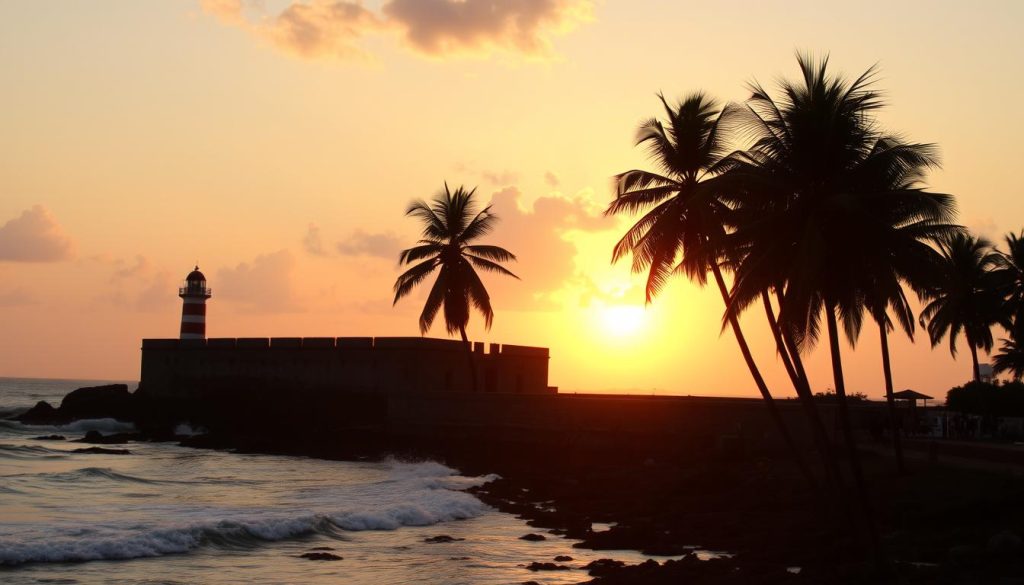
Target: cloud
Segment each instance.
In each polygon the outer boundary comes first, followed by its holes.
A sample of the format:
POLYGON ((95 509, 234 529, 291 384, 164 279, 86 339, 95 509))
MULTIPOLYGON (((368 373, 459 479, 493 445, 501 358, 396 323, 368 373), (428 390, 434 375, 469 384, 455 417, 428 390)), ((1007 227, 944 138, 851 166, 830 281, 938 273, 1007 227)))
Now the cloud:
POLYGON ((310 223, 307 228, 307 232, 302 241, 304 249, 310 254, 316 256, 326 256, 327 254, 323 247, 323 244, 320 229, 316 224, 310 223))
POLYGON ((276 252, 257 256, 253 261, 240 263, 232 268, 222 268, 216 272, 214 289, 220 299, 238 304, 246 311, 265 313, 294 312, 300 309, 293 281, 295 266, 295 259, 289 250, 281 250, 276 252))
POLYGON ((384 0, 379 13, 366 9, 359 0, 293 0, 277 14, 267 14, 263 2, 235 0, 200 0, 201 8, 225 24, 239 27, 285 51, 304 58, 332 57, 346 59, 368 57, 359 44, 369 35, 386 34, 400 38, 405 45, 418 53, 434 57, 461 56, 486 56, 499 52, 541 57, 550 55, 552 38, 566 33, 591 18, 593 0, 384 0))
POLYGON ((497 51, 512 52, 541 57, 550 52, 550 40, 552 36, 567 32, 580 22, 589 19, 592 7, 591 1, 582 0, 390 0, 384 4, 382 10, 389 20, 403 29, 404 41, 418 51, 435 57, 457 54, 489 54, 497 51))
POLYGON ((39 303, 39 299, 32 293, 21 287, 16 288, 4 291, 0 291, 0 307, 12 307, 32 305, 39 303))
POLYGON ((486 277, 496 303, 504 307, 522 309, 541 308, 552 305, 555 293, 568 283, 577 282, 583 277, 577 273, 575 259, 579 250, 569 235, 576 231, 598 231, 609 228, 614 224, 600 214, 600 209, 593 200, 591 190, 583 190, 571 197, 559 194, 538 198, 529 209, 522 206, 522 194, 517 187, 507 187, 494 193, 492 197, 492 210, 500 219, 493 233, 483 243, 492 243, 506 248, 517 256, 518 261, 508 266, 523 280, 513 281, 493 274, 486 277))
POLYGON ((546 171, 544 177, 545 182, 549 187, 556 188, 560 185, 560 180, 556 174, 550 171, 546 171))
MULTIPOLYGON (((143 276, 149 272, 151 266, 149 260, 145 257, 141 255, 136 255, 134 264, 116 269, 111 280, 126 279, 143 276)), ((125 261, 119 259, 114 262, 116 266, 124 266, 125 261)))
POLYGON ((0 227, 0 261, 5 260, 19 262, 54 262, 69 259, 73 254, 73 245, 71 239, 66 235, 48 210, 39 204, 25 211, 17 218, 10 220, 0 227))
POLYGON ((401 249, 401 241, 398 236, 390 232, 382 233, 368 233, 361 230, 356 230, 346 239, 337 243, 336 248, 341 255, 358 256, 362 255, 396 260, 401 249))

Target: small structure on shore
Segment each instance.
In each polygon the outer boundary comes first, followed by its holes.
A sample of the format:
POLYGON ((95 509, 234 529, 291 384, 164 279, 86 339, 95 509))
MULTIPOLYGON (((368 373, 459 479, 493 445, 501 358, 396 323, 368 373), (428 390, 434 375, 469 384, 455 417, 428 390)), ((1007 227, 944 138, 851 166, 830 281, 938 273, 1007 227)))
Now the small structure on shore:
POLYGON ((183 301, 180 331, 180 339, 184 340, 199 339, 206 339, 205 328, 206 302, 212 295, 212 290, 206 286, 206 278, 196 265, 193 271, 187 275, 183 286, 179 288, 179 296, 183 301))

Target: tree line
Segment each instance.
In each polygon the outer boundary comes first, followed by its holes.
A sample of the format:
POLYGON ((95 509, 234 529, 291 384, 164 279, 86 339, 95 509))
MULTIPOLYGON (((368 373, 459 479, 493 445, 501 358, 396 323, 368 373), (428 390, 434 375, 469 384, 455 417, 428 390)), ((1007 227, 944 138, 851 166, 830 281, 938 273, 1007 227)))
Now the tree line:
MULTIPOLYGON (((926 190, 926 174, 940 165, 935 144, 914 142, 883 128, 875 116, 885 103, 875 85, 877 71, 874 66, 855 78, 831 73, 828 59, 798 55, 799 78, 780 81, 774 92, 753 81, 746 102, 722 104, 700 90, 675 103, 659 94, 662 113, 641 123, 635 143, 646 149, 654 170, 632 169, 614 176, 615 194, 605 213, 637 218, 612 249, 613 263, 629 258, 634 272, 646 275, 645 298, 651 303, 673 276, 682 276, 702 286, 712 282, 723 300, 723 325, 732 331, 743 359, 775 425, 809 484, 832 501, 832 510, 860 526, 874 552, 879 547, 848 403, 841 340, 855 345, 865 325, 877 330, 881 348, 880 365, 891 420, 896 425, 889 336, 898 330, 913 339, 917 325, 924 328, 933 347, 947 340, 954 356, 961 337, 971 351, 973 379, 981 379, 978 350, 992 351, 994 327, 1001 326, 1008 333, 994 359, 995 369, 1020 379, 1024 372, 1024 234, 1007 236, 1002 250, 957 224, 955 197, 926 190), (761 312, 812 435, 819 464, 809 464, 778 410, 774 397, 751 351, 739 319, 745 310, 761 312), (821 341, 827 344, 843 440, 841 447, 830 440, 802 358, 821 341), (841 463, 845 460, 854 485, 851 498, 841 463), (924 309, 915 316, 910 296, 916 296, 924 309)), ((476 390, 478 384, 466 330, 472 306, 483 314, 487 328, 493 319, 490 298, 475 269, 513 276, 501 263, 516 260, 511 251, 475 242, 490 232, 496 219, 489 207, 477 208, 471 191, 446 187, 431 202, 415 201, 406 211, 423 225, 422 240, 401 254, 400 263, 412 265, 395 283, 395 303, 438 270, 419 321, 424 334, 442 308, 448 333, 461 333, 476 390)), ((891 431, 899 471, 905 470, 898 431, 891 431)))

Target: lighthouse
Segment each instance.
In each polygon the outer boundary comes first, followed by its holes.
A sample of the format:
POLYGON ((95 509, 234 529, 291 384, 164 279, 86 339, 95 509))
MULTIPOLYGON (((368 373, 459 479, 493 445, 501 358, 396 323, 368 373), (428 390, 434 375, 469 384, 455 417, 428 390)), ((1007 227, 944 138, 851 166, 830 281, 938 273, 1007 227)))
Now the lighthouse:
POLYGON ((206 286, 206 278, 196 265, 194 270, 187 275, 183 286, 179 288, 179 295, 183 300, 183 304, 180 333, 180 339, 205 339, 205 328, 206 302, 212 295, 212 290, 206 286))

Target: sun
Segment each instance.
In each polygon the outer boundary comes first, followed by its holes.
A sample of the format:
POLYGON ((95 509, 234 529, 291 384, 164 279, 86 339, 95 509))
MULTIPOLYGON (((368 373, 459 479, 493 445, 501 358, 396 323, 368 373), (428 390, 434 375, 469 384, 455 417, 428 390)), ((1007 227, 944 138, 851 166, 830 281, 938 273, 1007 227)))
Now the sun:
POLYGON ((630 337, 638 333, 645 325, 647 318, 647 314, 643 307, 634 305, 614 305, 601 307, 599 311, 600 324, 606 335, 615 338, 621 338, 630 337))

